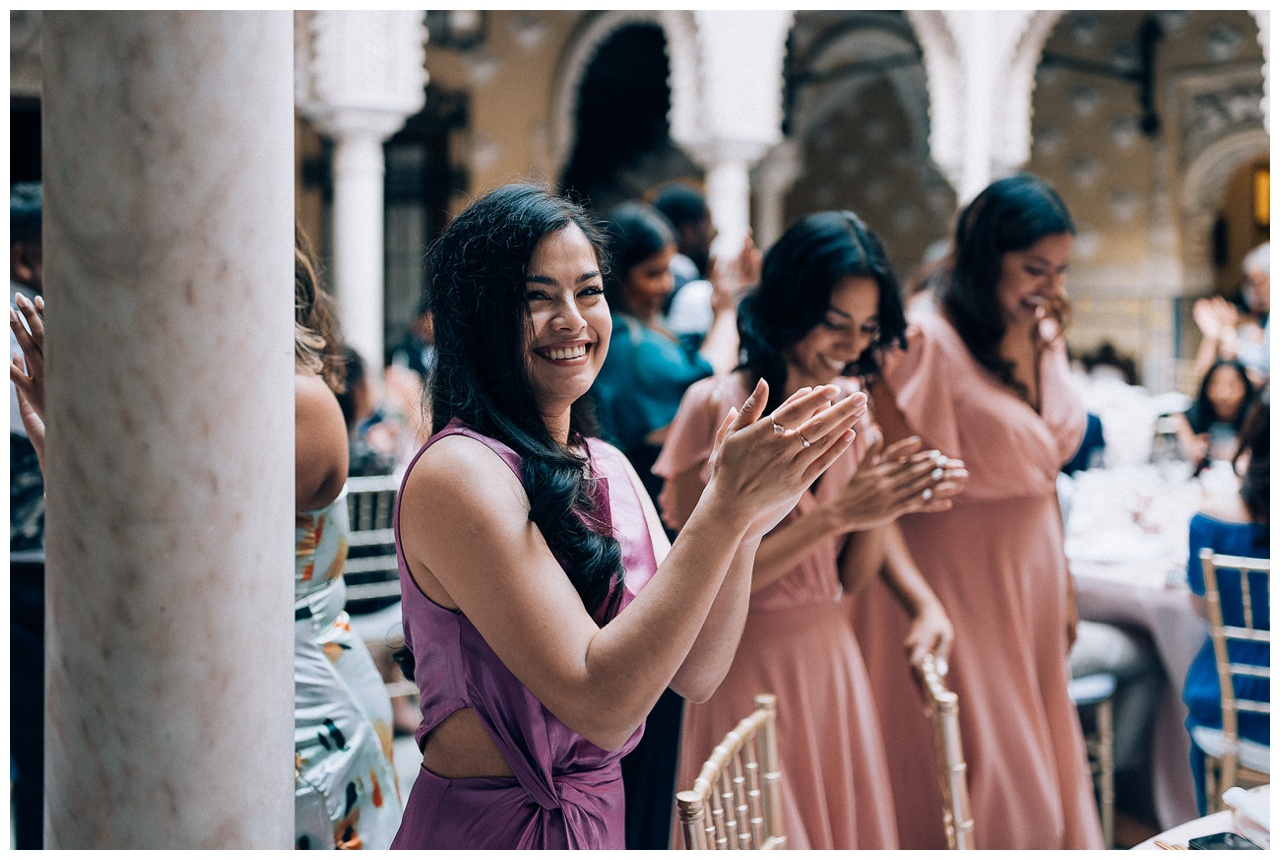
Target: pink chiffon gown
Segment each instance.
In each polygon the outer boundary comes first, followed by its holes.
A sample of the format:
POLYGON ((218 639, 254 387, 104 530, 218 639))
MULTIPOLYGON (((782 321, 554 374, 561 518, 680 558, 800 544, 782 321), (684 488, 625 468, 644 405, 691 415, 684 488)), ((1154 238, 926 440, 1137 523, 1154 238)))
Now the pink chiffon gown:
MULTIPOLYGON (((1061 340, 1043 353, 1040 368, 1042 415, 1010 391, 974 360, 955 330, 932 305, 912 308, 907 349, 886 357, 885 380, 909 426, 930 446, 964 460, 971 477, 949 511, 905 516, 898 521, 914 560, 947 611, 956 631, 947 684, 958 694, 960 722, 978 849, 1101 849, 1103 843, 1077 711, 1068 695, 1067 576, 1055 476, 1079 444, 1086 424, 1083 406, 1071 387, 1067 360, 1061 340)), ((885 733, 901 848, 945 849, 930 725, 901 654, 907 616, 878 581, 854 596, 855 629, 867 660, 885 733)))
MULTIPOLYGON (((448 610, 426 598, 409 571, 401 547, 397 500, 395 531, 402 592, 405 642, 413 652, 423 720, 414 735, 420 748, 428 733, 457 709, 474 708, 492 741, 514 771, 514 777, 444 778, 420 766, 392 849, 624 849, 624 801, 619 760, 640 741, 642 725, 619 750, 607 751, 584 739, 553 715, 509 670, 462 612, 448 610)), ((588 447, 598 507, 596 515, 620 542, 626 571, 620 613, 655 572, 656 561, 644 511, 622 455, 612 447, 591 439, 588 447)), ((520 456, 505 444, 470 430, 455 419, 427 442, 409 466, 405 479, 425 450, 441 438, 459 433, 486 444, 520 477, 520 456)))
MULTIPOLYGON (((752 595, 742 638, 726 678, 707 703, 686 703, 677 764, 677 787, 690 788, 704 761, 727 732, 752 710, 756 693, 776 694, 779 759, 782 772, 783 827, 789 849, 896 848, 895 821, 880 726, 873 708, 866 666, 842 604, 837 562, 846 540, 838 536, 826 541, 784 577, 752 595)), ((705 483, 714 434, 731 405, 740 405, 750 393, 739 373, 702 380, 688 389, 653 472, 669 480, 662 493, 672 493, 670 478, 696 469, 705 483)), ((873 434, 864 422, 853 447, 826 471, 814 492, 806 492, 789 518, 802 516, 837 493, 848 482, 873 434)), ((672 836, 672 847, 684 845, 678 832, 672 836)))

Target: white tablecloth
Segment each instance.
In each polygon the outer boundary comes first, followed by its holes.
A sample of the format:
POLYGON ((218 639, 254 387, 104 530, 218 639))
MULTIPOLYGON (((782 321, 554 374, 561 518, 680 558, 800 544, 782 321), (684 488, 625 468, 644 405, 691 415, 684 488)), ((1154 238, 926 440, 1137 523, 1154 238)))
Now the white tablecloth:
POLYGON ((1153 801, 1160 826, 1168 828, 1198 816, 1189 762, 1190 740, 1184 725, 1187 713, 1180 696, 1188 668, 1208 635, 1207 623, 1194 611, 1185 578, 1188 549, 1187 526, 1202 499, 1202 487, 1180 463, 1158 467, 1146 465, 1078 472, 1070 501, 1066 551, 1076 584, 1081 618, 1144 630, 1153 641, 1168 680, 1162 691, 1155 723, 1152 750, 1153 801))

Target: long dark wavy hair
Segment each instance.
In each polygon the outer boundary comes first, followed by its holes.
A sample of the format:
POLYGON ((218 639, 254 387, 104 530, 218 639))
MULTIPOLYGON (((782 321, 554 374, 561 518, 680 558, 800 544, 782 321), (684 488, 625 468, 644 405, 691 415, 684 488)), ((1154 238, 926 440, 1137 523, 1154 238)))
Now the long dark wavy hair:
POLYGON ((335 394, 345 393, 345 364, 342 351, 342 339, 333 306, 333 300, 323 287, 316 255, 308 237, 299 225, 295 225, 295 367, 307 369, 320 375, 335 394))
MULTIPOLYGON (((554 440, 547 429, 529 377, 526 344, 531 325, 525 285, 528 264, 542 238, 576 225, 593 245, 603 276, 607 266, 604 238, 592 217, 582 208, 542 187, 517 183, 493 190, 468 206, 436 241, 427 258, 435 332, 436 368, 431 387, 433 428, 436 433, 455 417, 475 431, 505 443, 521 456, 521 474, 530 505, 529 519, 536 524, 588 609, 596 618, 612 618, 622 593, 623 571, 620 546, 596 516, 596 502, 583 470, 588 461, 554 440)), ((588 399, 580 398, 571 408, 569 446, 582 446, 584 437, 597 434, 588 399)))
POLYGON ((675 232, 669 220, 655 207, 643 203, 626 202, 609 211, 602 228, 607 238, 612 274, 606 281, 606 299, 613 310, 628 313, 632 311, 625 299, 623 284, 631 270, 667 247, 676 243, 675 232))
POLYGON ((1270 434, 1270 399, 1269 385, 1262 389, 1254 399, 1246 417, 1240 433, 1240 445, 1233 459, 1233 465, 1247 453, 1249 458, 1240 491, 1240 495, 1254 523, 1262 527, 1256 530, 1255 541, 1261 545, 1269 545, 1270 434))
POLYGON ((1251 405, 1256 395, 1255 388, 1244 367, 1238 360, 1220 359, 1214 363, 1202 378, 1196 398, 1186 412, 1188 422, 1196 433, 1208 432, 1210 425, 1216 421, 1222 421, 1230 423, 1237 434, 1241 432, 1251 405), (1228 372, 1234 373, 1242 382, 1244 390, 1242 401, 1234 417, 1230 420, 1218 414, 1209 395, 1210 384, 1213 376, 1221 368, 1226 368, 1228 372))
MULTIPOLYGON (((998 347, 1007 329, 996 293, 1001 276, 1003 254, 1024 251, 1046 236, 1075 232, 1075 226, 1062 199, 1049 185, 1031 174, 1022 173, 993 182, 961 211, 957 220, 950 254, 940 265, 931 283, 939 298, 942 309, 975 359, 1024 400, 1028 398, 1027 388, 1013 377, 1013 364, 1001 358, 998 347)), ((1065 306, 1058 322, 1065 328, 1065 306)))
POLYGON ((905 347, 905 319, 900 289, 878 237, 851 211, 829 211, 810 215, 794 223, 763 257, 761 281, 740 303, 737 320, 744 360, 739 367, 768 382, 770 392, 768 410, 776 408, 785 398, 786 364, 782 353, 825 320, 836 287, 845 276, 870 277, 878 287, 879 334, 845 373, 873 377, 879 370, 877 354, 894 343, 905 347))

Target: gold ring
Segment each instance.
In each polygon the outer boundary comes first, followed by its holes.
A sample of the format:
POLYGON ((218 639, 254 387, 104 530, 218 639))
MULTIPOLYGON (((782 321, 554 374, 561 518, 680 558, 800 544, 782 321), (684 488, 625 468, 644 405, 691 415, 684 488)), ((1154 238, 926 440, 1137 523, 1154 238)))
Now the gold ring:
POLYGON ((773 431, 775 435, 780 435, 784 432, 784 428, 780 425, 771 417, 770 420, 772 425, 773 431))
POLYGON ((810 440, 808 440, 797 430, 795 433, 796 437, 800 440, 803 448, 807 448, 811 446, 810 440))

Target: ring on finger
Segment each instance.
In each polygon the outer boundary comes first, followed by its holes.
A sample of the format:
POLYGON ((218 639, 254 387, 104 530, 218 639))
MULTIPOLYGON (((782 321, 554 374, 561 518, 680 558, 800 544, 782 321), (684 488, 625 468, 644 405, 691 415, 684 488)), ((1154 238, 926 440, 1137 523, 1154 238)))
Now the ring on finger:
POLYGON ((925 488, 921 495, 923 501, 929 501, 933 496, 933 492, 932 488, 925 488))
POLYGON ((941 467, 937 467, 931 472, 930 476, 932 480, 936 481, 940 480, 944 475, 944 471, 941 467))
POLYGON ((770 417, 770 421, 772 425, 773 433, 776 435, 780 435, 784 432, 784 428, 779 424, 778 424, 774 418, 770 417))
POLYGON ((800 440, 803 448, 807 448, 811 446, 811 442, 808 440, 797 430, 795 433, 796 437, 800 440))

